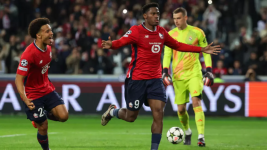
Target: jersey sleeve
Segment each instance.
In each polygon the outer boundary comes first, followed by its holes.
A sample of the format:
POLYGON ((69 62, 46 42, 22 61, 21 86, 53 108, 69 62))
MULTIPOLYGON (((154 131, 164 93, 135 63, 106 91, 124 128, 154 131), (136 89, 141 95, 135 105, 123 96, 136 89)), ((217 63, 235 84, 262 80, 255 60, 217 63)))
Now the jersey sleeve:
MULTIPOLYGON (((205 34, 201 29, 199 33, 198 32, 199 36, 198 34, 199 39, 199 43, 200 47, 206 47, 208 45, 205 34)), ((211 55, 206 53, 203 53, 204 60, 206 68, 212 68, 212 64, 211 55)))
POLYGON ((117 49, 124 46, 131 44, 134 44, 138 42, 139 33, 138 30, 138 26, 134 26, 129 29, 131 30, 129 30, 118 40, 116 40, 112 41, 112 45, 111 49, 117 49))
POLYGON ((164 49, 163 65, 163 68, 165 68, 169 69, 170 64, 173 50, 169 47, 167 46, 165 46, 164 49))
POLYGON ((169 47, 173 49, 173 50, 185 52, 197 52, 197 53, 201 52, 201 47, 193 46, 186 44, 181 43, 177 41, 170 36, 164 28, 163 31, 164 29, 165 42, 164 44, 169 47))
POLYGON ((24 75, 22 76, 27 76, 30 68, 32 66, 33 60, 32 58, 34 57, 29 54, 24 52, 21 56, 19 64, 17 70, 17 74, 24 75))

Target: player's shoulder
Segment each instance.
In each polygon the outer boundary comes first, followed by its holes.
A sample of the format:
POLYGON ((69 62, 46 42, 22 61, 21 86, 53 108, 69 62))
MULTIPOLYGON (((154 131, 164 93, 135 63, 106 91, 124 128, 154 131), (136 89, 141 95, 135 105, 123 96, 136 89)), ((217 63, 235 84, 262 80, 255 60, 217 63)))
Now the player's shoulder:
POLYGON ((200 34, 204 36, 205 36, 205 34, 203 30, 199 28, 194 26, 190 26, 191 30, 192 30, 198 34, 200 34))
POLYGON ((140 27, 140 25, 135 25, 131 27, 130 30, 133 31, 139 31, 140 27))
POLYGON ((170 35, 176 32, 178 32, 178 28, 176 27, 174 28, 168 32, 170 35))
POLYGON ((30 44, 30 45, 26 47, 26 48, 22 54, 22 56, 33 57, 35 49, 36 49, 33 43, 30 44))

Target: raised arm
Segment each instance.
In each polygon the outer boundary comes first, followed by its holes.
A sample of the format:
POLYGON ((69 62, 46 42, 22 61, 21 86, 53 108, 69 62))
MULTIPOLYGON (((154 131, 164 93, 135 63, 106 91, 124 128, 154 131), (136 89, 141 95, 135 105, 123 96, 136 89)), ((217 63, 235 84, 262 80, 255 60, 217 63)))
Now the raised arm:
POLYGON ((133 26, 130 30, 126 32, 124 36, 123 35, 120 39, 112 41, 111 42, 110 36, 108 40, 109 41, 106 41, 102 40, 102 47, 105 49, 113 49, 115 50, 120 48, 121 47, 131 44, 137 43, 138 41, 138 37, 139 35, 137 26, 133 26))
POLYGON ((190 45, 181 43, 172 38, 167 32, 168 31, 164 31, 167 33, 164 34, 166 38, 165 39, 165 45, 166 45, 174 50, 178 51, 187 52, 194 52, 198 53, 202 52, 210 54, 215 54, 216 56, 218 52, 219 54, 221 47, 220 49, 220 45, 212 46, 213 43, 212 43, 205 47, 192 46, 190 45))

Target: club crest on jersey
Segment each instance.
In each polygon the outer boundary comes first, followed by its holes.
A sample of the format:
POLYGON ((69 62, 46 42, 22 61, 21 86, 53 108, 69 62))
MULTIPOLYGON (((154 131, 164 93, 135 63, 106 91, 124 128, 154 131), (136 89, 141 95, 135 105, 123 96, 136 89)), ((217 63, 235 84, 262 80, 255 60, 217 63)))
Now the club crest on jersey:
POLYGON ((190 42, 192 39, 191 35, 189 38, 190 42))
POLYGON ((130 108, 134 107, 133 106, 132 102, 130 102, 129 105, 130 108))
POLYGON ((126 32, 124 36, 124 37, 128 37, 128 35, 129 35, 133 32, 130 30, 126 32))
POLYGON ((159 33, 159 36, 162 40, 164 38, 163 34, 159 33))
POLYGON ((24 58, 21 62, 21 66, 27 66, 28 65, 28 61, 25 59, 24 58))
POLYGON ((38 114, 36 113, 33 114, 34 118, 38 118, 38 114))

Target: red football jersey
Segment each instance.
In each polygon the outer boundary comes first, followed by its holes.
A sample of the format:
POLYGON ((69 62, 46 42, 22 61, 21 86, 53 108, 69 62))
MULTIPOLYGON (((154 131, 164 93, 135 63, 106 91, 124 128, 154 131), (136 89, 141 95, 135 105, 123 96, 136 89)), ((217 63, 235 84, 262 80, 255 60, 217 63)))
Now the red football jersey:
POLYGON ((159 26, 156 26, 154 31, 148 30, 143 24, 139 24, 141 25, 131 27, 131 29, 122 37, 118 40, 112 41, 112 45, 111 49, 117 49, 120 47, 130 44, 132 44, 132 59, 127 74, 127 78, 132 77, 133 80, 141 80, 148 79, 161 78, 162 74, 161 59, 161 55, 164 44, 175 50, 187 52, 200 52, 202 48, 181 43, 172 38, 165 29, 159 26))
POLYGON ((40 49, 33 41, 33 43, 29 45, 23 53, 22 53, 19 65, 17 69, 17 74, 19 74, 25 76, 24 82, 25 90, 27 98, 34 99, 36 99, 50 93, 55 90, 55 88, 48 78, 48 70, 52 57, 51 47, 47 45, 46 50, 44 50, 40 49))

